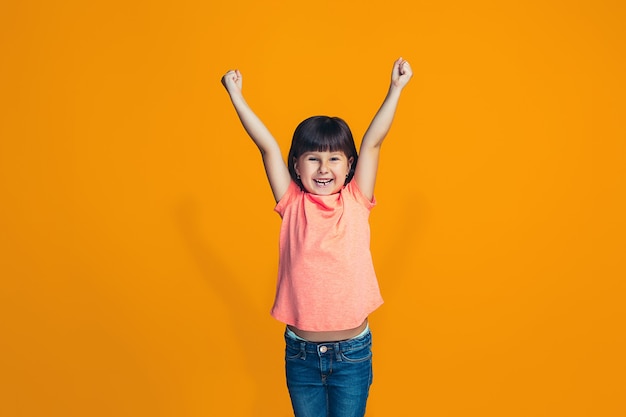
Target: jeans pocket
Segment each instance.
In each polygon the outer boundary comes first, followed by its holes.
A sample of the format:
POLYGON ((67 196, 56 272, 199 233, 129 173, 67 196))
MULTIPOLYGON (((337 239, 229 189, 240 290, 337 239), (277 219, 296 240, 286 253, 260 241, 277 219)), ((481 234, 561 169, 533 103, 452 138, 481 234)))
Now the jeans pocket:
POLYGON ((287 360, 300 359, 302 356, 302 350, 299 346, 298 348, 290 346, 291 345, 287 344, 285 350, 285 359, 287 360))
POLYGON ((360 347, 353 349, 341 352, 341 356, 343 361, 350 362, 364 362, 370 360, 372 357, 371 344, 367 344, 360 347))

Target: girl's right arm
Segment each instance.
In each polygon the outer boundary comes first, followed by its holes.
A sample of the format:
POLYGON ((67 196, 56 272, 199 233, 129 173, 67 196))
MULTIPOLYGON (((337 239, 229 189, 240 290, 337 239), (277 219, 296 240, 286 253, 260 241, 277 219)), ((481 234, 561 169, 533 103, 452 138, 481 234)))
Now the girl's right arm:
POLYGON ((274 137, 252 110, 244 99, 242 92, 242 76, 239 70, 230 70, 223 76, 221 81, 228 93, 235 109, 244 128, 258 148, 261 153, 267 177, 275 199, 278 202, 288 189, 291 179, 288 169, 282 157, 280 148, 274 137))

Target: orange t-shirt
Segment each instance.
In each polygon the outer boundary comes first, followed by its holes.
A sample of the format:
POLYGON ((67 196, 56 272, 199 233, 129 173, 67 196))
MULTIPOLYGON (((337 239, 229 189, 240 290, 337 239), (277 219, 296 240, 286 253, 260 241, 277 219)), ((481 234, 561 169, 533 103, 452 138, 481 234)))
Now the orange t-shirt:
POLYGON ((302 191, 296 183, 292 181, 286 193, 274 208, 282 217, 279 246, 279 269, 275 301, 271 312, 273 317, 280 321, 306 331, 332 331, 350 329, 359 326, 369 314, 383 303, 373 265, 370 249, 369 213, 376 200, 368 201, 353 180, 338 193, 326 196, 321 196, 302 191))

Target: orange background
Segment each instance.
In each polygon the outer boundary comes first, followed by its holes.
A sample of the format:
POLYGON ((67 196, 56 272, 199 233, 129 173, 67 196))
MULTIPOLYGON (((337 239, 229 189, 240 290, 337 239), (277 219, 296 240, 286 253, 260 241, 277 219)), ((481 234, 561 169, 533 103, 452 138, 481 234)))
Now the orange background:
POLYGON ((363 1, 122 2, 34 1, 0 4, 0 191, 0 416, 289 416, 290 407, 283 376, 283 326, 269 317, 275 282, 279 220, 257 150, 246 136, 219 81, 226 69, 242 69, 246 98, 286 150, 296 123, 313 114, 340 115, 359 139, 384 96, 393 60, 401 55, 411 61, 416 74, 403 95, 394 126, 384 146, 376 193, 379 204, 372 213, 372 250, 386 304, 370 317, 375 339, 375 376, 367 416, 626 416, 626 264, 626 122, 626 9, 620 1, 423 1, 399 3, 363 1))

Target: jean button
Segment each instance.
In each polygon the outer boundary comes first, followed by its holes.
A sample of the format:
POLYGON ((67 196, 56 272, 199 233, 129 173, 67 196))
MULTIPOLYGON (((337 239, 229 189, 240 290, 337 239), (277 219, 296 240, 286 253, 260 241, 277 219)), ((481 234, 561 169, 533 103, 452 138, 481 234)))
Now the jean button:
POLYGON ((327 346, 321 346, 319 349, 321 353, 326 353, 328 349, 327 346))

